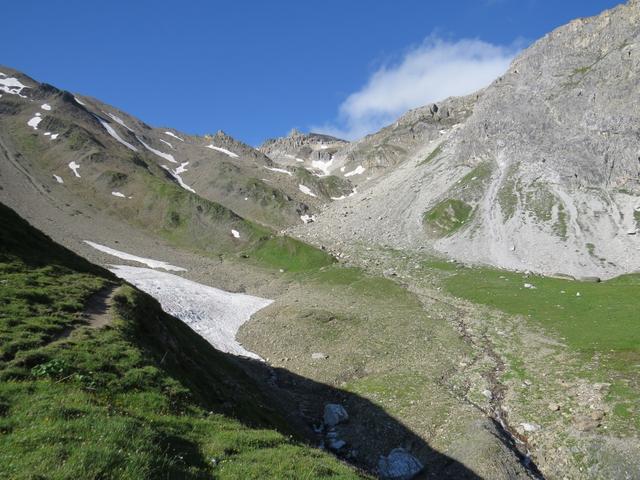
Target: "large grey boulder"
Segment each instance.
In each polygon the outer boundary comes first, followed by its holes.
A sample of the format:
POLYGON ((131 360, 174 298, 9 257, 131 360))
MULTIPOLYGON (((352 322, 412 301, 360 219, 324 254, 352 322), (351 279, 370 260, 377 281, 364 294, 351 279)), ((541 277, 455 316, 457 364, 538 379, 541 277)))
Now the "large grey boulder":
POLYGON ((420 461, 408 452, 402 448, 396 448, 391 451, 387 457, 381 456, 378 463, 378 472, 381 478, 385 479, 404 480, 410 480, 423 470, 424 467, 420 461))
POLYGON ((325 425, 330 428, 334 427, 339 424, 348 420, 349 417, 348 414, 342 405, 336 404, 326 404, 324 410, 323 420, 325 425))

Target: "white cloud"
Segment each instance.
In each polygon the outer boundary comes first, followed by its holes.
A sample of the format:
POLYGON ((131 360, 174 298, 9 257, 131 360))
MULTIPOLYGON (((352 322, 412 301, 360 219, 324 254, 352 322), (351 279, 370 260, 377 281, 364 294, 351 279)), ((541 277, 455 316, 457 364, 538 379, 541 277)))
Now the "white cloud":
POLYGON ((361 89, 353 93, 341 104, 337 119, 333 122, 312 128, 312 131, 329 134, 348 139, 356 139, 374 131, 392 122, 399 116, 410 109, 453 96, 466 95, 486 86, 506 71, 511 61, 517 52, 516 48, 491 44, 477 39, 463 39, 452 42, 431 35, 419 46, 406 52, 400 61, 394 64, 383 66, 375 72, 361 89))

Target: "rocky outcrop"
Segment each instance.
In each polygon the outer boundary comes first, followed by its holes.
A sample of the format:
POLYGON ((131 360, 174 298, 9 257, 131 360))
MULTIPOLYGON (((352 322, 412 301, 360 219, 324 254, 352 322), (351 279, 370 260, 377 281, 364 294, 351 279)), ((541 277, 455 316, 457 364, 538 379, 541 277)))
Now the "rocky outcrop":
POLYGON ((331 161, 336 152, 348 145, 346 141, 327 135, 312 133, 304 134, 293 128, 288 136, 266 140, 258 149, 278 164, 303 166, 325 175, 329 174, 332 166, 331 161))

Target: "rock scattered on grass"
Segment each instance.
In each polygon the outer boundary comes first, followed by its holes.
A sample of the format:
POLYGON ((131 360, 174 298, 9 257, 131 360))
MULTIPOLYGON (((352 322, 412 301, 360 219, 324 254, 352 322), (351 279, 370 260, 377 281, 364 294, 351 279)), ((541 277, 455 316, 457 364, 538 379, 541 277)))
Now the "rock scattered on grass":
POLYGON ((335 426, 348 420, 349 416, 343 406, 338 404, 326 404, 324 410, 323 420, 325 425, 330 428, 335 426))
POLYGON ((425 468, 418 459, 402 448, 396 448, 391 451, 387 457, 381 456, 378 462, 378 473, 380 477, 384 479, 403 480, 409 480, 413 478, 425 468))

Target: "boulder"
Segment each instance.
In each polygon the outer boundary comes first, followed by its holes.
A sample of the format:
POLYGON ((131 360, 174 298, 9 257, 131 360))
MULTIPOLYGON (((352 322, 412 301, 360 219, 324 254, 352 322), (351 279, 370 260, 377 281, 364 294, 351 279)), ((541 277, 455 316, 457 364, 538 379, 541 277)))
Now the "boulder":
POLYGON ((336 440, 331 440, 329 443, 329 449, 333 451, 337 452, 346 446, 346 442, 344 440, 338 439, 334 439, 336 440))
POLYGON ((530 423, 525 422, 521 423, 520 424, 521 429, 525 432, 535 432, 539 430, 540 430, 540 426, 534 423, 530 423))
POLYGON ((381 456, 378 462, 378 473, 380 477, 384 479, 403 480, 410 480, 423 470, 424 467, 420 461, 408 452, 402 448, 396 448, 391 451, 387 457, 381 456))
POLYGON ((342 405, 336 404, 326 404, 324 408, 324 413, 323 417, 324 423, 327 427, 334 427, 339 424, 348 420, 349 417, 348 414, 342 405))

